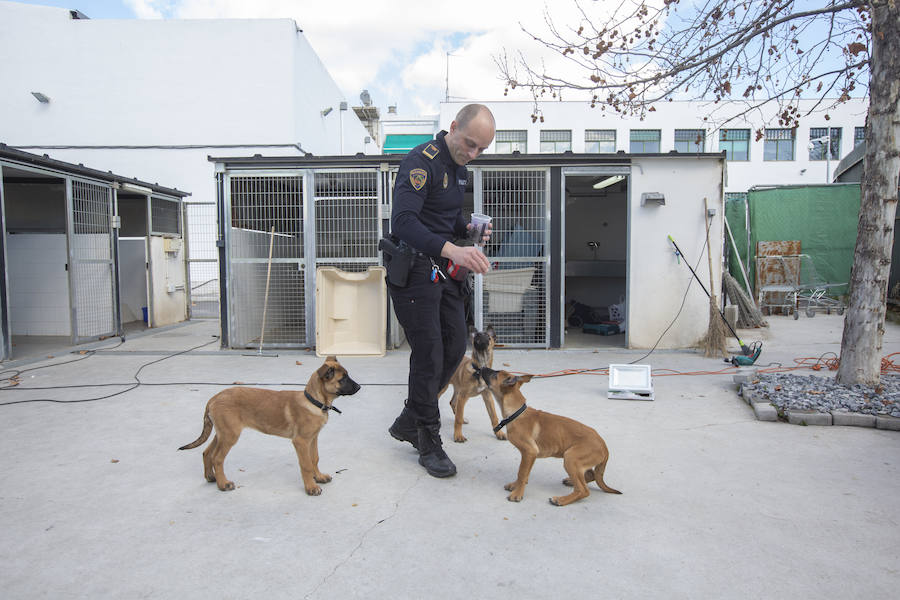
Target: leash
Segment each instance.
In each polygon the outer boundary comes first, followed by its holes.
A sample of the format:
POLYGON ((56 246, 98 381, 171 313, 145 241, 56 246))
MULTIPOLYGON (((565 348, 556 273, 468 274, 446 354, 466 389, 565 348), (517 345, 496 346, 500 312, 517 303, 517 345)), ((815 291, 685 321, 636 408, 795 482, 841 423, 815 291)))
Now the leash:
POLYGON ((497 426, 493 428, 494 433, 498 432, 504 427, 521 415, 527 407, 527 405, 523 403, 523 405, 512 414, 508 417, 502 420, 497 426))
POLYGON ((331 410, 341 414, 342 411, 333 406, 326 405, 312 397, 308 392, 304 391, 306 398, 314 405, 323 411, 323 413, 327 413, 328 410, 331 410))

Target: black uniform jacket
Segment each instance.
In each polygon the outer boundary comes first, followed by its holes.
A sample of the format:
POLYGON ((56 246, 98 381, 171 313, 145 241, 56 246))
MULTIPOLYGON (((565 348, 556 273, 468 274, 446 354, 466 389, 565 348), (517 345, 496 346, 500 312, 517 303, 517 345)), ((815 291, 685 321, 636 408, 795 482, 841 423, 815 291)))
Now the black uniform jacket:
POLYGON ((394 189, 391 223, 391 233, 417 250, 433 257, 439 257, 445 242, 465 236, 467 221, 462 218, 462 205, 468 174, 466 167, 457 165, 452 159, 444 139, 447 131, 441 131, 434 140, 413 148, 401 162, 394 189))

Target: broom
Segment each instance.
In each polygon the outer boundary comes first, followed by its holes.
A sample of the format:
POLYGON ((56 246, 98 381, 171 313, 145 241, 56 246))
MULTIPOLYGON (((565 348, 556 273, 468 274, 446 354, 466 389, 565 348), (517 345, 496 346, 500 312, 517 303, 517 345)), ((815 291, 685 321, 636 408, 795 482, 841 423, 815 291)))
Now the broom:
POLYGON ((712 263, 712 254, 709 242, 709 213, 706 196, 704 199, 707 250, 709 265, 710 287, 709 302, 709 321, 708 330, 702 341, 705 357, 715 357, 721 354, 726 359, 728 355, 725 337, 725 331, 715 292, 712 263))

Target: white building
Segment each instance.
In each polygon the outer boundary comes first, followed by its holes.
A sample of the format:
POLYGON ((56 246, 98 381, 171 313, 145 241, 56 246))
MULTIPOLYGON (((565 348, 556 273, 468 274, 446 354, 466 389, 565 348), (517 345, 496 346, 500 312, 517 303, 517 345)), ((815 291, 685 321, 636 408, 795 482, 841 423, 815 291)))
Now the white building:
MULTIPOLYGON (((704 119, 711 109, 722 107, 703 102, 677 102, 661 103, 642 120, 630 118, 574 101, 540 103, 539 108, 543 121, 532 122, 535 103, 517 101, 485 102, 495 115, 498 135, 487 153, 503 153, 517 150, 523 154, 562 152, 587 153, 726 152, 727 162, 726 194, 745 192, 754 185, 826 183, 831 180, 838 161, 864 139, 864 128, 868 103, 866 99, 854 99, 828 112, 829 120, 821 113, 801 118, 801 125, 795 130, 779 126, 774 105, 761 115, 752 111, 746 118, 729 124, 722 129, 713 129, 704 119), (831 135, 831 153, 826 156, 824 138, 831 135), (754 133, 759 129, 765 129, 764 138, 757 140, 754 133)), ((441 103, 439 122, 449 123, 465 102, 441 103)), ((801 106, 801 115, 813 106, 814 100, 803 100, 801 106)))
MULTIPOLYGON (((192 282, 215 280, 214 175, 208 154, 323 155, 381 153, 295 22, 290 19, 216 20, 91 20, 77 11, 0 1, 0 87, 0 141, 11 147, 75 163, 162 183, 189 192, 197 218, 188 218, 192 257, 213 261, 192 264, 192 282)), ((218 295, 214 288, 208 291, 213 299, 218 295)))

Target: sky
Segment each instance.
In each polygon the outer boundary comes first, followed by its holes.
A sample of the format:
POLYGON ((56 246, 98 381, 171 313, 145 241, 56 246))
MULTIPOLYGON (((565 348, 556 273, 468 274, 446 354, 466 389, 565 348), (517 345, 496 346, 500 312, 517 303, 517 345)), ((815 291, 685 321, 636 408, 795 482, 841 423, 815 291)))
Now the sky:
MULTIPOLYGON (((504 87, 495 60, 506 51, 510 56, 521 52, 534 59, 558 60, 542 50, 523 30, 545 31, 545 0, 458 0, 452 1, 418 0, 341 0, 335 3, 316 0, 24 0, 25 4, 46 5, 78 10, 92 19, 294 18, 352 107, 361 104, 359 97, 362 90, 368 90, 374 104, 385 114, 388 105, 396 105, 400 116, 433 115, 439 113, 439 103, 449 94, 451 100, 504 100, 504 87)), ((554 0, 553 17, 561 22, 576 9, 572 0, 554 0)), ((506 99, 531 99, 524 91, 513 91, 506 99)))

